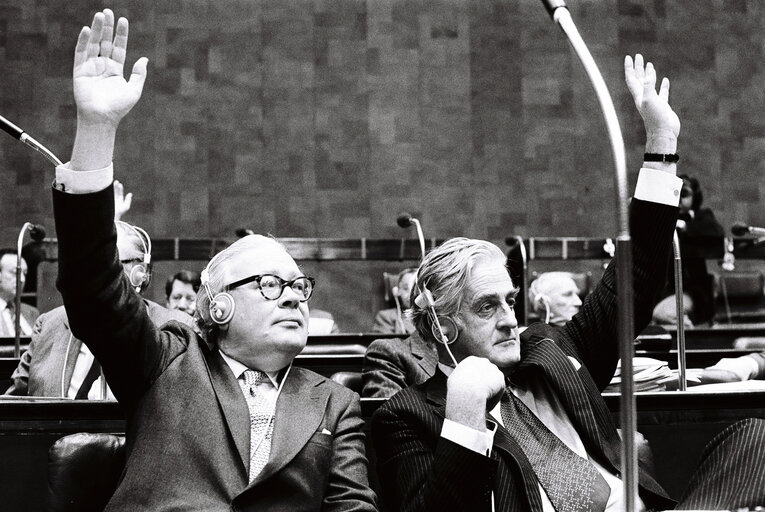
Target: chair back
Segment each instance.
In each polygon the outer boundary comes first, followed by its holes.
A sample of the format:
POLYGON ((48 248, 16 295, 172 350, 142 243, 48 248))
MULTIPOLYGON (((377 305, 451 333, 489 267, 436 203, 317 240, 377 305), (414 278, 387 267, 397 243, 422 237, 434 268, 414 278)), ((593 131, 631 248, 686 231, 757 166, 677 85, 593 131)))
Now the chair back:
POLYGON ((56 441, 49 450, 48 459, 48 491, 45 511, 50 512, 102 512, 118 485, 125 463, 124 436, 100 433, 78 433, 65 436, 56 441))

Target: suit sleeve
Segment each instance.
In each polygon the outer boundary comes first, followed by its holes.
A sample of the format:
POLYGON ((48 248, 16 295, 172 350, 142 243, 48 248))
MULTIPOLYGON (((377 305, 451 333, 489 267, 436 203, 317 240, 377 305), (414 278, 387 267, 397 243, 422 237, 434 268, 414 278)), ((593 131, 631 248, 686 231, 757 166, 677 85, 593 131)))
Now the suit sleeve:
POLYGON ((377 410, 373 417, 372 428, 381 493, 388 510, 412 512, 447 510, 452 511, 489 511, 491 504, 491 484, 495 479, 497 461, 490 457, 479 454, 443 438, 428 434, 441 430, 436 418, 414 412, 426 406, 412 399, 412 392, 398 394, 377 410))
MULTIPOLYGON (((650 321, 653 308, 659 298, 666 276, 666 263, 669 257, 678 208, 657 203, 633 199, 630 208, 630 230, 632 247, 634 333, 640 333, 650 321)), ((617 291, 616 260, 612 260, 596 288, 585 300, 580 312, 562 328, 562 340, 572 340, 576 353, 586 367, 601 390, 607 386, 614 372, 618 360, 617 323, 617 291)))
POLYGON ((364 421, 361 417, 360 403, 358 394, 352 393, 350 400, 341 406, 341 413, 335 428, 332 449, 332 461, 322 508, 323 511, 377 511, 376 496, 369 486, 368 469, 368 462, 365 456, 364 438, 364 421))
POLYGON ((18 366, 14 371, 11 377, 12 385, 5 391, 5 395, 28 396, 28 386, 30 366, 33 359, 36 344, 42 329, 44 316, 38 316, 33 326, 30 344, 25 352, 21 356, 18 366))
POLYGON ((116 247, 116 232, 113 221, 113 186, 100 191, 88 194, 69 194, 53 189, 53 199, 59 254, 59 272, 57 286, 62 295, 73 334, 87 345, 101 364, 114 395, 125 407, 133 405, 163 370, 185 347, 179 338, 158 330, 148 316, 144 302, 134 291, 123 273, 116 247))
POLYGON ((399 355, 392 345, 402 341, 397 339, 381 339, 371 342, 365 354, 362 372, 362 397, 388 398, 400 390, 408 386, 404 365, 399 355))

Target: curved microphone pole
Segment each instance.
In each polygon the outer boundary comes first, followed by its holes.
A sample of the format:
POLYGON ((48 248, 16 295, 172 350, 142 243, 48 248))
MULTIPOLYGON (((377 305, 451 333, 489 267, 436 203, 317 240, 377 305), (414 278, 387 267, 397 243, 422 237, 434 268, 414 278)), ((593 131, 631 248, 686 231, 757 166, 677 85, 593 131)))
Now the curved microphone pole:
POLYGON ((62 163, 53 153, 40 143, 33 138, 23 130, 0 115, 0 129, 1 129, 10 135, 34 150, 40 153, 47 159, 56 166, 62 165, 62 163))
POLYGON ((25 222, 20 231, 17 242, 16 282, 14 302, 14 312, 15 316, 14 323, 14 358, 20 358, 20 344, 21 298, 22 291, 21 286, 22 258, 21 254, 22 250, 22 245, 25 233, 34 227, 30 222, 25 222))
POLYGON ((686 349, 685 345, 684 302, 682 270, 682 265, 679 241, 677 231, 675 231, 673 238, 674 270, 675 295, 676 299, 676 321, 677 333, 678 355, 678 365, 679 373, 678 375, 679 391, 686 391, 687 387, 686 380, 686 349))
POLYGON ((636 428, 636 407, 634 393, 633 367, 634 333, 632 310, 632 265, 631 240, 629 232, 626 158, 622 134, 614 106, 606 85, 593 58, 575 26, 568 10, 562 0, 542 0, 552 18, 561 28, 568 38, 584 67, 592 83, 602 109, 609 136, 615 164, 615 177, 617 196, 618 231, 616 247, 617 261, 618 333, 621 361, 621 410, 620 421, 622 433, 622 446, 621 471, 624 484, 624 497, 625 511, 632 512, 636 509, 637 497, 637 460, 634 442, 634 435, 636 428))

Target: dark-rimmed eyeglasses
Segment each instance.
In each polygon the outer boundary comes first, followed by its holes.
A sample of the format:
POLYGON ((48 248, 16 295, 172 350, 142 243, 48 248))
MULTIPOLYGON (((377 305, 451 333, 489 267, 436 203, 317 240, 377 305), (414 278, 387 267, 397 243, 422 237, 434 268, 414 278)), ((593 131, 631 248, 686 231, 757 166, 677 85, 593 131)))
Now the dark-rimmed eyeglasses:
POLYGON ((254 275, 232 283, 224 288, 228 291, 252 282, 256 282, 263 297, 268 300, 278 300, 286 287, 290 287, 299 297, 299 302, 305 302, 311 298, 315 282, 314 278, 305 276, 301 276, 289 281, 283 279, 277 275, 269 274, 263 275, 254 275))

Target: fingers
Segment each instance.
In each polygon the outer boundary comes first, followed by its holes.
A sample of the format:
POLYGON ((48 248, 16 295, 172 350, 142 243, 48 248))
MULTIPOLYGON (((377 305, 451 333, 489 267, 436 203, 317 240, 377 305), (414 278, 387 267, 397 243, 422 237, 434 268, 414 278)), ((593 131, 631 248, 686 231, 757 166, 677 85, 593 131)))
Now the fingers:
POLYGON ((660 88, 659 95, 664 101, 668 102, 670 83, 668 78, 664 77, 662 80, 660 88))
POLYGON ((140 57, 133 67, 131 75, 128 81, 128 86, 130 86, 139 98, 140 97, 145 81, 147 73, 147 69, 148 59, 145 57, 140 57))
POLYGON ((132 200, 133 194, 129 193, 124 196, 123 206, 126 211, 129 210, 132 204, 132 200))
POLYGON ((104 15, 104 24, 101 35, 100 48, 100 56, 110 58, 112 54, 112 43, 114 24, 114 13, 109 9, 104 9, 103 13, 104 15))
POLYGON ((122 184, 117 180, 116 179, 113 183, 114 194, 115 198, 120 199, 123 197, 124 193, 124 188, 122 184))
POLYGON ((74 69, 83 63, 84 63, 87 58, 87 49, 88 43, 90 36, 90 28, 86 26, 83 26, 79 34, 75 49, 74 62, 74 69))
POLYGON ((113 45, 111 58, 121 64, 124 64, 127 51, 128 36, 129 28, 128 20, 122 16, 117 22, 116 33, 113 45))
POLYGON ((643 78, 643 90, 644 98, 650 94, 655 92, 656 75, 654 67, 652 63, 648 62, 645 67, 645 70, 643 78))
POLYGON ((99 12, 94 15, 87 44, 86 53, 86 58, 91 58, 98 57, 100 49, 100 45, 101 37, 105 20, 105 17, 103 13, 99 12))

